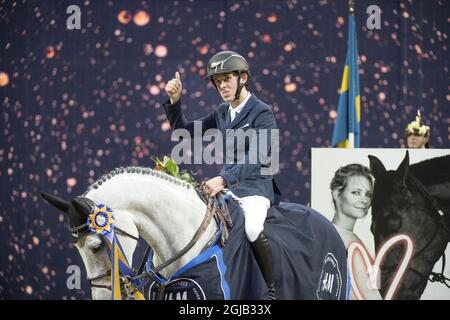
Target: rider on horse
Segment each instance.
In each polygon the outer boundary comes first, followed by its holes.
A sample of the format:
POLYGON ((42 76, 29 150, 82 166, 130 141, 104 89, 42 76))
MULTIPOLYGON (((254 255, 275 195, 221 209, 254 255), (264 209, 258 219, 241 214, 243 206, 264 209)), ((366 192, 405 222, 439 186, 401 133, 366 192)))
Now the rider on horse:
MULTIPOLYGON (((269 207, 278 202, 279 192, 274 181, 272 174, 262 174, 261 170, 262 164, 254 165, 239 161, 236 150, 234 150, 234 163, 226 163, 218 175, 204 183, 204 190, 212 196, 227 188, 232 197, 239 202, 244 212, 246 235, 252 246, 255 256, 267 285, 269 299, 275 299, 275 287, 272 251, 267 237, 264 231, 264 223, 269 207)), ((265 129, 270 131, 276 129, 276 121, 271 108, 247 90, 250 75, 248 61, 241 55, 232 51, 221 51, 209 59, 206 78, 211 81, 224 101, 215 111, 197 121, 201 121, 203 133, 209 129, 217 129, 224 133, 228 130, 247 130, 252 129, 258 134, 259 130, 265 129)), ((187 120, 182 112, 181 103, 182 84, 177 71, 175 77, 167 83, 165 89, 170 99, 163 104, 172 129, 188 129, 192 135, 194 131, 193 122, 187 120)), ((249 145, 245 144, 245 158, 249 158, 249 145)), ((270 143, 264 156, 269 157, 271 152, 270 143)))

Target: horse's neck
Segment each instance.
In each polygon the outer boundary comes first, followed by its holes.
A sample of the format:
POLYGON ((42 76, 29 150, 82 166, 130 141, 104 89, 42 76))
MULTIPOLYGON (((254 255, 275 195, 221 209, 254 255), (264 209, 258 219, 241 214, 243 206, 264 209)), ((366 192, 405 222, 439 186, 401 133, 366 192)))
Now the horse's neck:
MULTIPOLYGON (((104 203, 113 209, 121 219, 132 219, 140 234, 152 248, 155 254, 154 259, 155 266, 174 256, 188 244, 202 221, 206 210, 205 204, 198 198, 193 190, 172 183, 157 177, 134 175, 113 177, 97 189, 89 192, 86 196, 97 203, 104 203)), ((166 277, 197 256, 216 230, 216 226, 213 222, 189 252, 161 272, 166 277)))
POLYGON ((439 201, 444 201, 448 202, 450 199, 450 181, 433 185, 427 188, 430 195, 434 197, 439 201))
POLYGON ((436 203, 441 210, 450 214, 450 176, 447 180, 449 181, 440 181, 436 183, 430 183, 429 179, 423 179, 423 177, 418 178, 420 177, 414 176, 420 183, 420 187, 415 183, 417 182, 412 181, 410 187, 420 196, 417 198, 424 198, 424 203, 429 201, 428 197, 431 197, 436 203), (427 198, 423 197, 426 196, 427 198))

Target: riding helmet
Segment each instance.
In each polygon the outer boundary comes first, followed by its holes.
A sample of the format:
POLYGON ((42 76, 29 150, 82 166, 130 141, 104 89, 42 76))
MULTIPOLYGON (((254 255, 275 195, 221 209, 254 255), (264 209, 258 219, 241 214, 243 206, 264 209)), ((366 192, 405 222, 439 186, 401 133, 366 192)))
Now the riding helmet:
POLYGON ((248 63, 245 58, 241 55, 235 52, 231 51, 221 51, 211 57, 208 63, 207 67, 207 71, 206 78, 212 80, 213 75, 231 72, 249 72, 249 67, 248 63))
POLYGON ((210 80, 213 84, 216 89, 219 90, 213 80, 214 75, 232 72, 238 72, 237 83, 238 87, 235 94, 235 100, 239 100, 241 91, 244 86, 247 86, 248 82, 244 84, 241 84, 241 74, 246 73, 250 75, 248 62, 246 60, 243 56, 233 51, 221 51, 210 58, 207 67, 207 73, 206 78, 210 80))

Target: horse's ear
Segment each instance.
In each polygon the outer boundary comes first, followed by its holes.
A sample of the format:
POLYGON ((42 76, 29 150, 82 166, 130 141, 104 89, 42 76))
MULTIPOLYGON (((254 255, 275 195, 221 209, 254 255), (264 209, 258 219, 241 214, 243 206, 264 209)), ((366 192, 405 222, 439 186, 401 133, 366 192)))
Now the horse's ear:
POLYGON ((381 176, 386 172, 386 169, 382 162, 375 156, 369 155, 368 156, 370 163, 370 168, 375 178, 376 179, 381 176))
POLYGON ((72 203, 78 212, 83 213, 86 215, 89 215, 91 211, 93 203, 90 202, 93 202, 89 199, 82 197, 79 196, 72 199, 72 203))
POLYGON ((408 175, 409 167, 409 153, 407 149, 405 156, 403 160, 397 169, 397 173, 404 184, 405 182, 405 180, 408 175))
POLYGON ((43 192, 41 192, 41 196, 49 203, 58 209, 62 211, 67 213, 70 206, 70 204, 69 202, 62 199, 51 194, 43 192))

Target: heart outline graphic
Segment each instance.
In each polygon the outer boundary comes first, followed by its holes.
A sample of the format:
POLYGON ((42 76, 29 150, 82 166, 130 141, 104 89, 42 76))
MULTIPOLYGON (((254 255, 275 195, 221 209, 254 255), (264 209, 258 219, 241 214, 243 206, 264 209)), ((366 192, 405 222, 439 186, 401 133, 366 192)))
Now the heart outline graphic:
MULTIPOLYGON (((401 263, 383 300, 391 300, 404 274, 413 254, 413 244, 411 238, 403 233, 392 237, 387 241, 383 245, 376 256, 374 263, 372 263, 373 259, 367 251, 365 247, 359 242, 353 242, 349 244, 348 251, 349 271, 352 279, 356 279, 353 273, 353 256, 355 251, 358 250, 362 255, 371 280, 373 280, 374 272, 377 279, 379 268, 383 258, 390 249, 399 242, 406 242, 406 249, 401 263)), ((365 300, 359 289, 357 282, 352 280, 351 286, 356 296, 359 300, 365 300)))

